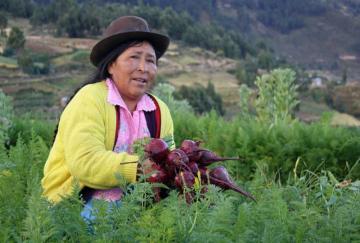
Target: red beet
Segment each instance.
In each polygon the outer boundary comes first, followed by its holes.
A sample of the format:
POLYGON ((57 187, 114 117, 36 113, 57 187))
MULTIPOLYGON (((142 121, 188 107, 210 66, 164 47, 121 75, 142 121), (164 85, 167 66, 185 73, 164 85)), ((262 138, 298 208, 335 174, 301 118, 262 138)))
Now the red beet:
POLYGON ((180 190, 183 191, 185 187, 190 188, 192 188, 195 183, 195 177, 191 172, 185 171, 183 172, 181 172, 177 175, 176 175, 174 180, 175 182, 176 187, 180 190))
MULTIPOLYGON (((169 177, 165 170, 159 165, 155 163, 151 163, 151 169, 152 167, 153 171, 148 173, 151 174, 146 180, 151 183, 161 183, 166 184, 167 180, 168 182, 169 177)), ((155 202, 159 202, 161 199, 161 188, 159 187, 153 187, 152 189, 154 193, 154 200, 155 202)))
POLYGON ((197 161, 200 157, 199 151, 203 150, 199 148, 199 146, 201 142, 199 141, 188 140, 184 140, 181 144, 180 149, 186 153, 191 161, 197 161))
POLYGON ((174 149, 168 154, 167 158, 166 163, 169 169, 173 171, 177 169, 179 170, 181 169, 185 169, 189 171, 190 171, 190 168, 186 165, 189 163, 189 159, 185 153, 185 152, 179 149, 174 149))
POLYGON ((207 150, 203 150, 198 153, 200 153, 200 157, 197 161, 198 164, 202 166, 207 166, 215 162, 223 161, 228 160, 240 160, 240 158, 236 158, 222 157, 217 156, 214 152, 207 150))
POLYGON ((145 151, 148 157, 150 158, 155 162, 159 164, 163 164, 166 160, 167 157, 169 153, 169 149, 167 144, 164 140, 160 139, 152 139, 145 147, 145 151))
POLYGON ((250 198, 255 201, 256 201, 254 197, 249 193, 243 190, 234 183, 231 179, 227 171, 224 166, 219 166, 210 170, 209 175, 210 179, 210 183, 220 187, 226 190, 229 189, 233 190, 245 196, 250 198))
POLYGON ((197 163, 192 161, 188 163, 188 166, 193 174, 196 176, 198 171, 199 171, 199 168, 197 163))
POLYGON ((151 173, 151 174, 147 179, 148 182, 155 183, 166 183, 166 182, 168 179, 168 174, 166 172, 160 165, 153 163, 151 167, 155 171, 151 173))

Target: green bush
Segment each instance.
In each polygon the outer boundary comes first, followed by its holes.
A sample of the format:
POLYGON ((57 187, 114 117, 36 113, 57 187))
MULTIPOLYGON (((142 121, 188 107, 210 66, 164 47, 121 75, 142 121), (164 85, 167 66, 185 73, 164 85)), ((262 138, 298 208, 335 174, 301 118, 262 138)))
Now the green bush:
POLYGON ((196 113, 201 114, 208 112, 212 110, 216 111, 218 114, 223 115, 224 111, 221 96, 215 92, 214 86, 210 81, 206 88, 198 84, 194 87, 181 86, 179 90, 174 93, 174 98, 182 100, 187 100, 196 113))
POLYGON ((114 209, 109 215, 105 202, 99 202, 94 205, 98 210, 97 218, 92 225, 91 233, 81 217, 82 203, 75 195, 54 206, 41 197, 40 180, 42 176, 42 168, 48 152, 48 148, 39 137, 34 134, 27 144, 20 137, 15 146, 6 151, 4 147, 0 147, 0 241, 5 242, 23 241, 38 242, 116 242, 120 240, 124 242, 235 242, 239 241, 248 242, 305 242, 312 241, 327 242, 331 241, 342 242, 355 242, 360 240, 358 229, 360 222, 360 181, 356 181, 340 187, 336 178, 328 170, 317 173, 307 171, 295 173, 287 183, 282 185, 269 172, 266 165, 258 163, 252 181, 245 183, 237 181, 244 189, 252 192, 257 199, 257 203, 248 200, 234 192, 222 192, 214 186, 209 186, 207 194, 189 206, 183 198, 173 191, 167 198, 156 204, 152 203, 152 192, 150 183, 136 183, 123 198, 121 207, 114 209))
MULTIPOLYGON (((239 179, 248 179, 252 177, 257 162, 262 161, 268 164, 270 173, 278 173, 279 177, 285 179, 293 169, 297 160, 301 161, 300 169, 307 169, 317 171, 323 169, 329 170, 341 178, 346 177, 351 169, 360 158, 360 135, 359 130, 355 130, 342 127, 332 127, 329 123, 323 122, 310 124, 306 124, 296 121, 290 124, 283 122, 277 124, 270 127, 266 124, 258 122, 253 118, 245 117, 238 117, 231 121, 226 121, 215 113, 212 113, 199 117, 191 113, 174 115, 176 144, 179 145, 182 140, 191 138, 201 140, 204 142, 203 146, 215 151, 221 155, 226 156, 239 156, 245 159, 240 162, 231 161, 225 163, 239 179)), ((356 179, 360 177, 360 168, 358 165, 349 176, 356 179)))
POLYGON ((55 124, 56 123, 52 122, 46 121, 31 117, 29 114, 27 114, 20 117, 16 117, 13 119, 13 123, 9 131, 9 140, 11 145, 15 145, 19 135, 21 136, 26 143, 30 142, 33 133, 40 137, 49 147, 53 144, 55 124))

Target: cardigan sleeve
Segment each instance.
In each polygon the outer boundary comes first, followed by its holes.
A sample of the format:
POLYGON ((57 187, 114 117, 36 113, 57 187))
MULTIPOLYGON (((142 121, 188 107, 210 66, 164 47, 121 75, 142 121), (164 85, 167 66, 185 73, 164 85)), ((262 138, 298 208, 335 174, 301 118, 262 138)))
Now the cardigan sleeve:
POLYGON ((169 109, 167 105, 162 101, 158 98, 156 97, 157 100, 159 104, 161 112, 161 131, 160 135, 162 138, 166 138, 168 143, 171 150, 175 149, 174 134, 174 127, 172 117, 169 109))
POLYGON ((118 177, 120 175, 130 182, 134 182, 136 178, 137 161, 139 160, 138 156, 125 153, 117 153, 106 149, 105 144, 106 139, 105 122, 106 124, 105 111, 102 102, 99 98, 93 95, 89 94, 82 90, 74 98, 64 111, 60 121, 59 130, 59 135, 63 141, 65 158, 67 167, 72 176, 73 176, 86 186, 97 189, 106 189, 111 188, 119 184, 118 177))

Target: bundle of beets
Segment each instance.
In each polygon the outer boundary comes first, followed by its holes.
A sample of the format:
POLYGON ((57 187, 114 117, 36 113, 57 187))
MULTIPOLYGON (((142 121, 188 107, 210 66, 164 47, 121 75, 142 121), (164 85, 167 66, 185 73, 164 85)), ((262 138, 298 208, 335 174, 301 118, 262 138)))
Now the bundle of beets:
MULTIPOLYGON (((255 198, 249 193, 237 186, 230 177, 224 166, 218 166, 208 170, 207 166, 215 162, 230 160, 239 160, 239 158, 225 158, 219 157, 212 151, 199 147, 200 141, 184 140, 181 144, 180 149, 169 150, 167 143, 161 139, 152 139, 145 147, 146 156, 154 162, 151 169, 153 170, 146 180, 151 183, 161 183, 165 185, 169 188, 177 188, 185 197, 187 203, 193 202, 195 195, 194 186, 197 180, 201 179, 201 194, 206 193, 207 189, 206 185, 213 184, 225 190, 230 189, 235 191, 255 201, 255 198)), ((164 193, 160 187, 154 187, 155 201, 159 201, 164 197, 164 193)))

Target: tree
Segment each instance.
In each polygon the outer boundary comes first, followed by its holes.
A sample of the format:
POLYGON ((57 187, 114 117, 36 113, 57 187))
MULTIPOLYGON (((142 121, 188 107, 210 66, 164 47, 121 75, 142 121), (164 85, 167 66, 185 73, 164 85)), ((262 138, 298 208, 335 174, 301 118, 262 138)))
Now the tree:
POLYGON ((17 57, 17 61, 19 66, 22 70, 23 72, 27 73, 32 74, 34 69, 34 64, 33 59, 32 59, 30 54, 26 51, 22 51, 17 57))
POLYGON ((193 108, 195 112, 200 114, 214 110, 219 114, 222 115, 224 114, 222 103, 222 99, 220 95, 216 93, 213 85, 210 81, 206 88, 198 84, 197 86, 193 87, 181 86, 179 91, 174 93, 174 97, 181 100, 186 99, 193 108))
POLYGON ((82 37, 88 34, 94 35, 99 33, 100 29, 100 24, 98 19, 88 11, 85 9, 81 9, 78 7, 72 7, 68 13, 63 15, 59 20, 57 24, 57 30, 59 34, 65 32, 70 37, 82 37))
POLYGON ((269 70, 273 68, 274 64, 273 57, 271 53, 269 51, 261 50, 258 55, 258 66, 263 69, 269 70))
POLYGON ((160 22, 161 24, 166 30, 170 36, 176 39, 181 39, 187 28, 187 27, 191 25, 192 20, 190 16, 184 12, 180 13, 182 14, 178 14, 171 8, 167 7, 162 13, 160 17, 160 22))
POLYGON ((7 40, 6 47, 9 48, 16 50, 18 50, 23 49, 23 48, 25 44, 25 38, 23 32, 17 27, 12 27, 9 36, 7 40))
POLYGON ((0 35, 3 35, 3 32, 6 27, 7 27, 8 21, 8 20, 3 12, 0 12, 0 35))

